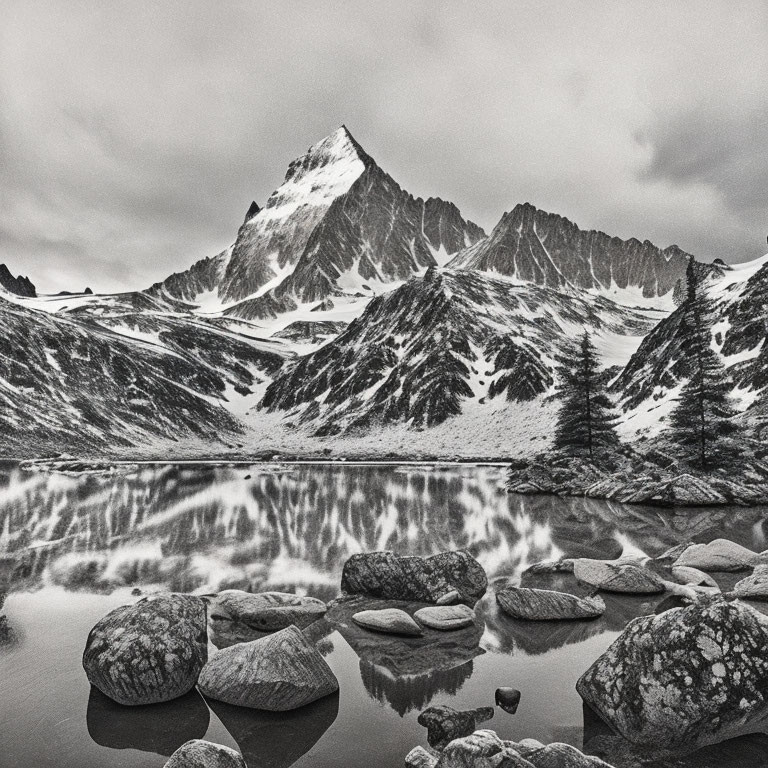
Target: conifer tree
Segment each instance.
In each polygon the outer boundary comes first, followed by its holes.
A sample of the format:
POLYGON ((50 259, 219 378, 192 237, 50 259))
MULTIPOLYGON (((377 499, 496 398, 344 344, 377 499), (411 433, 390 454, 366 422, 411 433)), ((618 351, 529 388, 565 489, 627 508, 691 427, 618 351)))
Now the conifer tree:
POLYGON ((671 437, 690 454, 694 463, 704 470, 711 469, 718 460, 724 458, 721 437, 734 432, 735 426, 732 422, 735 411, 731 403, 732 383, 718 354, 711 346, 711 325, 714 308, 711 298, 699 287, 693 259, 690 259, 687 271, 687 297, 682 307, 685 338, 680 350, 689 361, 691 373, 678 398, 678 403, 671 415, 671 437))
POLYGON ((557 390, 561 400, 555 432, 555 447, 559 450, 574 454, 587 454, 592 461, 597 453, 613 450, 620 444, 615 427, 616 421, 612 403, 607 394, 605 385, 599 375, 597 353, 589 334, 585 331, 571 359, 563 359, 558 369, 560 384, 557 390))

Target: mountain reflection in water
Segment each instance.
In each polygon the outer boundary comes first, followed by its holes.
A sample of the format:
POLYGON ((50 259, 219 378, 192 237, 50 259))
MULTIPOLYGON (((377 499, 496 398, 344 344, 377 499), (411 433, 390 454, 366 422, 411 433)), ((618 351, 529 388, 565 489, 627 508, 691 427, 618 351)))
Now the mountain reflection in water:
MULTIPOLYGON (((504 492, 504 469, 490 466, 277 465, 217 466, 153 465, 80 475, 28 471, 7 463, 0 466, 0 678, 5 682, 0 718, 6 765, 55 765, 59 768, 160 768, 169 754, 186 739, 203 737, 241 749, 250 768, 322 768, 339 765, 399 765, 410 748, 426 738, 415 717, 429 703, 446 703, 459 709, 492 704, 495 687, 509 684, 523 691, 522 705, 513 719, 499 712, 490 726, 504 738, 564 739, 580 747, 585 734, 593 752, 615 756, 617 765, 668 765, 638 757, 631 747, 585 723, 574 682, 633 617, 657 611, 665 596, 605 596, 606 613, 592 622, 515 622, 499 612, 491 589, 476 607, 476 627, 452 633, 427 631, 422 639, 375 635, 350 622, 355 604, 338 603, 307 631, 340 680, 340 693, 294 713, 261 713, 206 701, 196 693, 158 707, 121 708, 89 688, 79 662, 89 627, 111 608, 136 599, 131 589, 211 592, 226 588, 291 591, 330 600, 338 596, 342 566, 352 553, 383 549, 416 556, 465 547, 482 563, 491 580, 584 593, 571 574, 522 574, 529 563, 563 556, 616 557, 623 551, 657 555, 676 543, 727 537, 755 550, 767 549, 765 509, 751 508, 659 510, 585 499, 510 496, 504 492)), ((749 737, 729 747, 743 762, 728 761, 723 750, 711 748, 706 759, 751 768, 764 740, 749 737)), ((695 756, 673 765, 696 766, 695 756)))

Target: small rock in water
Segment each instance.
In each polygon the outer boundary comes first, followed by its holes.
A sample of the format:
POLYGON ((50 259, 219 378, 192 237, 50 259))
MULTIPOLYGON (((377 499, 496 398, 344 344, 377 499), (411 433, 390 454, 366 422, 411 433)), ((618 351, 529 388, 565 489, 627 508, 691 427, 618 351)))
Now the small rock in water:
POLYGON ((748 576, 736 583, 733 590, 733 594, 738 598, 763 601, 768 600, 768 565, 757 565, 750 576, 748 576))
POLYGON ((457 605, 439 605, 422 608, 415 612, 414 617, 420 623, 428 627, 439 630, 451 630, 460 629, 472 625, 474 621, 474 610, 463 604, 457 605))
POLYGON ((672 566, 672 575, 678 582, 684 585, 703 586, 719 589, 717 582, 710 576, 699 569, 688 566, 672 566))
POLYGON ((383 633, 396 634, 418 637, 424 635, 421 629, 416 623, 405 611, 394 608, 388 608, 377 610, 365 610, 354 614, 351 619, 357 624, 367 629, 383 633))
POLYGON ((199 690, 207 697, 234 705, 272 711, 292 710, 317 700, 338 690, 338 681, 322 656, 298 628, 292 626, 260 639, 235 645, 219 651, 203 668, 198 683, 199 690))
POLYGON ((492 707, 484 707, 471 710, 461 711, 445 705, 436 705, 428 708, 421 712, 417 720, 419 724, 427 728, 427 739, 430 746, 440 751, 452 740, 472 734, 476 729, 478 724, 491 719, 495 715, 492 707))
POLYGON ((460 599, 460 595, 458 591, 454 589, 452 589, 440 597, 435 601, 437 605, 441 606, 444 605, 451 605, 458 602, 460 599))
POLYGON ((581 582, 605 591, 632 594, 654 594, 664 592, 665 587, 661 578, 651 571, 637 564, 586 559, 577 559, 574 564, 574 574, 577 580, 581 582))
POLYGON ((605 602, 599 597, 579 597, 570 594, 549 590, 514 587, 508 587, 496 592, 496 599, 503 612, 516 619, 531 620, 570 620, 596 618, 605 612, 605 602))
POLYGON ((160 703, 182 696, 193 688, 207 659, 206 611, 204 602, 198 597, 176 594, 162 594, 145 598, 132 605, 119 607, 110 612, 95 625, 88 637, 82 663, 90 683, 119 704, 138 705, 160 703))
POLYGON ((675 561, 674 566, 688 566, 707 571, 734 572, 747 570, 765 562, 767 558, 734 542, 724 539, 716 539, 707 544, 694 544, 686 548, 675 561))
POLYGON ((164 768, 247 768, 245 761, 239 753, 228 747, 203 740, 189 740, 171 755, 164 768))
POLYGON ((495 697, 495 703, 505 711, 511 714, 515 714, 518 708, 521 698, 521 693, 519 690, 509 687, 496 688, 495 697))

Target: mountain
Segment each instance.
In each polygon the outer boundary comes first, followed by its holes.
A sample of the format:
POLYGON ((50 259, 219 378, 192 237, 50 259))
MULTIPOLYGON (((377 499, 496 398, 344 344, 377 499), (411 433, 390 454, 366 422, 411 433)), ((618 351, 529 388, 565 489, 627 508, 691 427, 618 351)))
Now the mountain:
POLYGON ((21 277, 23 276, 14 277, 5 264, 0 264, 0 288, 8 292, 19 296, 28 297, 36 297, 36 290, 34 284, 30 281, 28 277, 21 277))
POLYGON ((5 455, 24 456, 66 450, 88 454, 112 452, 131 446, 147 447, 158 438, 179 440, 196 437, 219 443, 230 441, 241 432, 241 424, 229 410, 234 402, 247 398, 284 362, 281 356, 234 335, 177 318, 139 313, 133 317, 102 318, 98 324, 89 317, 68 313, 51 314, 0 298, 0 432, 5 455), (119 326, 120 334, 108 327, 111 322, 119 326))
POLYGON ((491 277, 474 271, 430 268, 424 277, 415 277, 394 291, 373 299, 360 317, 331 342, 285 366, 267 388, 261 407, 270 411, 287 411, 321 435, 367 429, 386 423, 407 422, 416 427, 430 427, 460 413, 470 401, 483 404, 494 397, 519 402, 530 401, 551 391, 555 378, 555 360, 569 338, 588 327, 603 350, 634 349, 655 322, 654 313, 621 307, 605 298, 491 277))
MULTIPOLYGON (((702 287, 713 298, 715 309, 715 323, 712 330, 712 344, 719 352, 735 384, 736 403, 743 409, 765 408, 766 404, 764 394, 768 381, 768 323, 765 308, 768 303, 768 255, 750 262, 724 267, 702 280, 702 287)), ((624 410, 628 412, 626 428, 630 437, 660 428, 660 418, 669 414, 681 385, 691 372, 691 361, 681 352, 685 330, 685 307, 681 306, 663 320, 649 333, 613 384, 613 389, 619 394, 624 410)))
POLYGON ((270 318, 331 296, 369 295, 392 287, 429 267, 444 262, 452 255, 485 236, 481 228, 463 218, 455 205, 435 198, 414 198, 383 172, 343 125, 290 164, 284 182, 269 198, 263 208, 252 204, 232 246, 217 256, 206 259, 152 287, 152 292, 212 307, 216 302, 230 314, 242 318, 270 318))
POLYGON ((566 218, 540 210, 527 203, 519 205, 504 215, 491 234, 455 256, 448 265, 452 268, 472 269, 495 273, 553 288, 573 287, 600 293, 622 304, 673 308, 675 290, 682 286, 690 255, 674 245, 662 250, 646 240, 642 242, 633 238, 625 241, 598 231, 584 231, 566 218))

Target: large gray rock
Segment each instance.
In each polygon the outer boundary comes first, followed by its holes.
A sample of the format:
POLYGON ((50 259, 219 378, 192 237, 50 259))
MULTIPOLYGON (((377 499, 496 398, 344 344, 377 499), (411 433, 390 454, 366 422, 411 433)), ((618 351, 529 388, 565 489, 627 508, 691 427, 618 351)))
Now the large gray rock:
POLYGON ((737 582, 734 587, 733 594, 739 598, 746 599, 764 601, 768 600, 768 565, 757 565, 752 574, 737 582))
POLYGON ((173 753, 163 768, 247 768, 246 764, 241 755, 237 752, 228 747, 197 739, 188 741, 173 753))
POLYGON ((675 566, 689 566, 705 571, 712 571, 733 572, 747 570, 767 561, 766 557, 732 541, 724 539, 716 539, 706 544, 692 544, 684 550, 673 564, 675 566))
POLYGON ((578 681, 577 690, 586 703, 614 730, 633 743, 655 749, 691 748, 717 742, 761 729, 768 714, 768 655, 764 652, 768 641, 768 619, 743 603, 726 601, 720 596, 701 600, 693 605, 635 619, 578 681))
POLYGON ((345 594, 359 594, 387 599, 421 601, 435 603, 454 591, 459 592, 459 601, 473 605, 484 595, 487 587, 487 577, 481 565, 467 551, 460 550, 440 553, 426 558, 409 556, 400 557, 389 551, 356 554, 349 558, 343 567, 341 587, 345 594))
POLYGON ((440 754, 433 754, 421 747, 417 747, 406 756, 405 763, 410 768, 611 768, 608 764, 596 757, 584 755, 576 748, 566 744, 556 743, 545 745, 532 739, 525 739, 519 742, 508 741, 500 739, 495 732, 488 730, 479 730, 470 735, 451 741, 440 754))
POLYGON ((455 605, 440 605, 424 607, 415 612, 414 618, 423 625, 438 630, 447 631, 465 628, 472 625, 475 619, 474 610, 463 604, 455 605))
POLYGON ((490 707, 483 707, 470 710, 460 711, 445 705, 438 705, 429 707, 420 713, 417 719, 418 723, 427 729, 427 739, 430 746, 440 751, 452 740, 470 735, 474 732, 479 724, 493 718, 494 710, 490 707))
POLYGON ((139 705, 163 702, 182 696, 194 687, 207 657, 206 610, 203 600, 189 595, 165 594, 145 598, 132 605, 116 608, 98 622, 88 636, 82 662, 90 683, 116 702, 127 705, 139 705))
POLYGON ((578 581, 604 591, 633 594, 652 594, 664 592, 665 586, 661 578, 650 570, 637 564, 587 559, 576 559, 574 563, 574 575, 578 581))
POLYGON ((235 645, 217 652, 203 668, 198 683, 200 691, 207 697, 227 703, 261 710, 278 711, 290 710, 306 705, 338 690, 338 681, 318 650, 297 627, 292 626, 258 640, 235 645))
POLYGON ((364 610, 352 615, 352 620, 360 626, 373 631, 391 634, 419 637, 423 634, 418 624, 403 610, 396 608, 386 608, 375 610, 364 610))
POLYGON ((326 604, 315 598, 279 592, 250 593, 234 589, 220 592, 209 600, 209 622, 212 640, 217 647, 226 647, 235 643, 246 642, 261 638, 266 634, 294 625, 301 630, 326 614, 326 604))
POLYGON ((571 620, 597 618, 605 612, 605 602, 599 597, 579 597, 569 594, 550 590, 513 587, 507 587, 496 592, 496 600, 502 611, 513 618, 527 620, 571 620))

